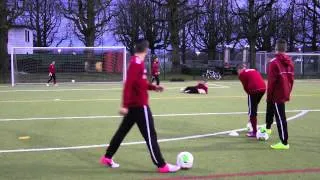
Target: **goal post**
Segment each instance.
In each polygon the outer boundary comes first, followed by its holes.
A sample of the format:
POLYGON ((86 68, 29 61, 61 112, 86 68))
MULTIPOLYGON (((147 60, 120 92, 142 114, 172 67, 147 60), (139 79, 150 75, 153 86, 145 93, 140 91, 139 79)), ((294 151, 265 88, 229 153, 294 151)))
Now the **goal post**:
MULTIPOLYGON (((292 60, 294 64, 295 70, 295 75, 302 76, 309 76, 320 77, 320 53, 314 52, 316 53, 310 52, 301 53, 299 52, 287 52, 287 54, 292 60)), ((267 74, 267 70, 268 64, 275 56, 275 52, 257 52, 256 54, 257 70, 264 74, 267 74)))
POLYGON ((92 82, 122 82, 126 79, 127 59, 127 55, 126 48, 122 46, 105 46, 103 47, 13 47, 11 50, 11 82, 12 86, 19 84, 28 84, 47 83, 48 79, 48 73, 49 65, 55 60, 57 83, 92 82))

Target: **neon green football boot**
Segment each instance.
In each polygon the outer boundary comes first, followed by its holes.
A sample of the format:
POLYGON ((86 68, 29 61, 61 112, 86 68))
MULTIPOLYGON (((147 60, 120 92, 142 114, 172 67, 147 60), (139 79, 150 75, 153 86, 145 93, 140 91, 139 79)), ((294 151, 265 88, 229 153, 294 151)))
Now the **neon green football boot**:
POLYGON ((267 133, 270 137, 272 133, 272 130, 270 129, 265 128, 267 127, 262 127, 259 129, 261 133, 267 133))
POLYGON ((266 132, 270 137, 272 133, 272 130, 270 129, 266 129, 266 132))
POLYGON ((279 143, 271 145, 270 147, 273 149, 278 150, 288 150, 290 148, 289 144, 285 145, 281 143, 283 142, 279 142, 279 143))

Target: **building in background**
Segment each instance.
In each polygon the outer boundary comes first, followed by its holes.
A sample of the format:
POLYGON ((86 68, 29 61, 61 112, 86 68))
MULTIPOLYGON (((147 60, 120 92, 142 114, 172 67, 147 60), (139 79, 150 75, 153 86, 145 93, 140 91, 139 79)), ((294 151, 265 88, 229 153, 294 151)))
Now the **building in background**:
MULTIPOLYGON (((9 29, 8 36, 8 43, 7 47, 8 49, 8 53, 11 54, 12 48, 13 47, 33 47, 33 34, 31 29, 26 26, 22 25, 14 25, 9 29)), ((25 48, 23 49, 16 49, 14 53, 17 54, 33 54, 33 50, 32 48, 28 49, 29 48, 25 48)))

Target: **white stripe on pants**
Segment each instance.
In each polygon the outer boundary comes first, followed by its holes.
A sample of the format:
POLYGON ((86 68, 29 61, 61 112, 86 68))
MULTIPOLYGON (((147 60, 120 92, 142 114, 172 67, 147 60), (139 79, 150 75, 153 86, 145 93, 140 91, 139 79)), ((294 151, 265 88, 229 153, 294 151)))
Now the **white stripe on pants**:
POLYGON ((249 114, 248 112, 249 116, 250 118, 251 116, 252 111, 251 113, 252 110, 251 109, 251 104, 252 104, 251 100, 251 96, 249 94, 248 96, 248 100, 249 114))
POLYGON ((278 105, 276 102, 275 105, 276 109, 280 124, 281 128, 281 132, 282 140, 285 140, 284 133, 284 131, 282 121, 281 116, 278 109, 278 105))
POLYGON ((158 164, 158 162, 154 154, 153 148, 152 145, 150 132, 149 121, 148 111, 146 106, 144 106, 144 111, 146 123, 148 138, 148 142, 152 156, 152 157, 157 164, 158 164))

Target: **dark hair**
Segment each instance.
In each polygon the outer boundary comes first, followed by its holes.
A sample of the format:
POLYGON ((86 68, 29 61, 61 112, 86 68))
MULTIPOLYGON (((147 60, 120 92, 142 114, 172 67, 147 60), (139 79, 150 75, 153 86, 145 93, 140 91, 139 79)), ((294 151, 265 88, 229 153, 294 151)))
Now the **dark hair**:
POLYGON ((159 58, 155 55, 152 55, 152 60, 154 61, 159 58))
POLYGON ((239 63, 236 67, 237 70, 242 69, 247 67, 247 65, 242 63, 240 65, 239 63))
POLYGON ((141 53, 146 51, 149 47, 149 42, 147 40, 143 39, 140 39, 136 41, 135 44, 135 48, 134 46, 135 50, 135 53, 141 53))
POLYGON ((287 44, 286 40, 282 39, 278 39, 276 43, 276 51, 282 52, 286 52, 287 50, 287 44))

